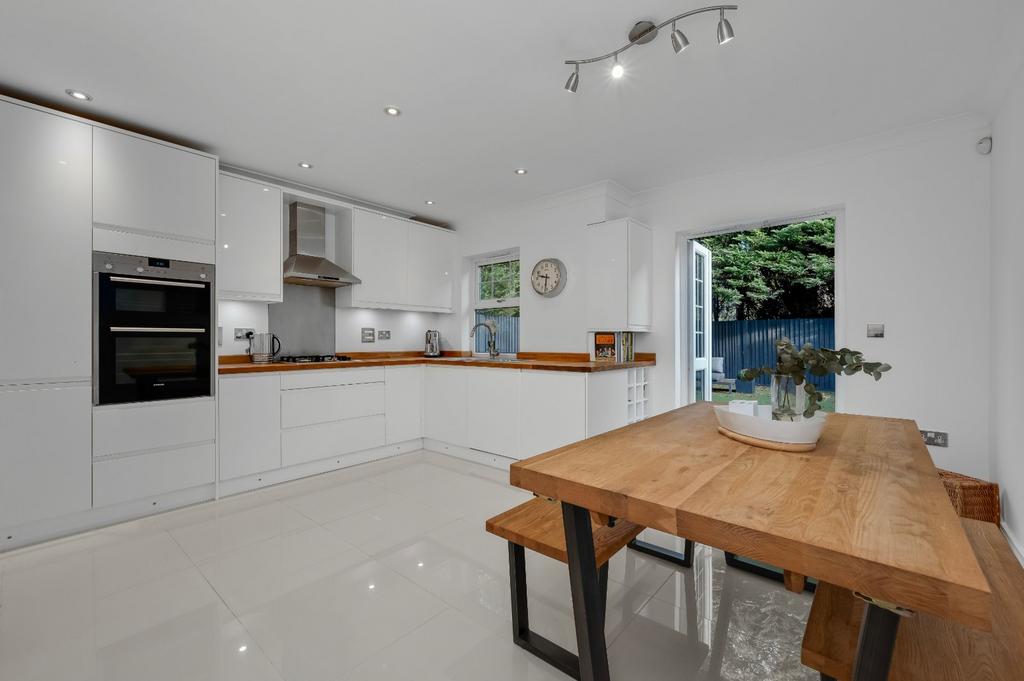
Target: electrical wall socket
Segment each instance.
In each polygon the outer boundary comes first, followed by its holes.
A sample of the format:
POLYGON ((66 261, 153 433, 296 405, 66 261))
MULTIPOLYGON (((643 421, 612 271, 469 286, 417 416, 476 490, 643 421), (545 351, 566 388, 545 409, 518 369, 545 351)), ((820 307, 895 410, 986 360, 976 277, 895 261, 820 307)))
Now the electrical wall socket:
POLYGON ((375 329, 373 328, 363 327, 365 328, 361 328, 361 343, 371 343, 375 342, 375 329))
POLYGON ((378 340, 390 340, 391 335, 389 330, 379 330, 377 333, 378 340))
POLYGON ((247 340, 247 334, 254 334, 254 328, 234 328, 234 340, 247 340))
POLYGON ((926 445, 940 447, 948 447, 948 432, 921 430, 920 432, 926 445))

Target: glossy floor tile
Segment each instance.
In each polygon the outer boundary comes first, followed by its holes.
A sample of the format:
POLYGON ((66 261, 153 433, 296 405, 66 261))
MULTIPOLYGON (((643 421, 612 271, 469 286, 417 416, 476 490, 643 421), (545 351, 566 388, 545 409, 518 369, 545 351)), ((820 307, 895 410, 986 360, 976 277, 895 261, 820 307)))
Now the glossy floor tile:
MULTIPOLYGON (((531 497, 507 485, 507 473, 436 454, 419 452, 139 520, 0 556, 0 679, 22 681, 147 679, 185 681, 554 681, 568 678, 512 644, 507 543, 483 531, 483 520, 531 497)), ((693 568, 685 570, 633 551, 621 551, 610 563, 606 635, 613 680, 680 681, 817 679, 799 663, 799 645, 811 598, 786 592, 778 583, 726 568, 721 552, 698 545, 693 568)), ((576 648, 567 570, 561 563, 526 552, 531 628, 572 651, 576 648)), ((644 539, 682 549, 673 537, 647 530, 644 539)))

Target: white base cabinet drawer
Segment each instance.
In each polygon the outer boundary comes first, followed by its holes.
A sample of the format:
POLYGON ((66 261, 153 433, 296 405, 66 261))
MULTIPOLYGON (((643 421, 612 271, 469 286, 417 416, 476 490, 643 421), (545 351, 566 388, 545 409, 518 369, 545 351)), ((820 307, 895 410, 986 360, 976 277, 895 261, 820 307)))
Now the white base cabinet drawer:
POLYGON ((385 410, 387 421, 387 444, 403 442, 422 437, 423 387, 424 365, 386 367, 385 410))
POLYGON ((163 449, 214 441, 216 428, 216 402, 211 398, 172 400, 159 402, 93 407, 93 458, 101 458, 109 455, 157 449, 163 449))
POLYGON ((345 420, 282 431, 282 464, 288 466, 318 460, 380 446, 385 445, 385 417, 381 415, 345 420))
POLYGON ((305 426, 339 420, 382 414, 385 410, 385 394, 384 383, 366 383, 360 384, 285 391, 281 391, 281 427, 286 428, 305 426))
POLYGON ((208 484, 214 482, 215 454, 215 445, 211 443, 202 445, 136 455, 96 462, 93 467, 93 490, 94 506, 100 507, 158 495, 208 484))
POLYGON ((281 389, 286 390, 366 383, 385 382, 385 367, 330 369, 320 371, 299 371, 283 372, 281 376, 281 389))

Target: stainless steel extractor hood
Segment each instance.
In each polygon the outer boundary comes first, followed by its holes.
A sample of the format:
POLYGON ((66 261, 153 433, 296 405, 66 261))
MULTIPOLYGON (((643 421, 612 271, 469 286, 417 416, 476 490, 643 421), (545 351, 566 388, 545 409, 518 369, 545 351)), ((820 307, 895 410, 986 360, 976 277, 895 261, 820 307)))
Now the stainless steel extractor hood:
POLYGON ((338 287, 361 283, 361 280, 326 258, 326 213, 325 208, 299 202, 292 202, 289 208, 289 256, 285 261, 283 267, 284 282, 290 284, 326 287, 338 287))

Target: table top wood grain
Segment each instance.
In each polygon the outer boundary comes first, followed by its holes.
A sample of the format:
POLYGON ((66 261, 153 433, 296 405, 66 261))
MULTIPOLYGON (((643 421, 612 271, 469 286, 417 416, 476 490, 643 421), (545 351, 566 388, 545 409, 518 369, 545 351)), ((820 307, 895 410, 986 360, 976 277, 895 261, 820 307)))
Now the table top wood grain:
POLYGON ((882 600, 986 630, 991 626, 991 591, 914 422, 909 420, 841 414, 830 415, 817 449, 809 453, 771 452, 721 436, 710 404, 695 404, 515 463, 510 470, 510 483, 535 493, 654 528, 835 584, 882 600))

